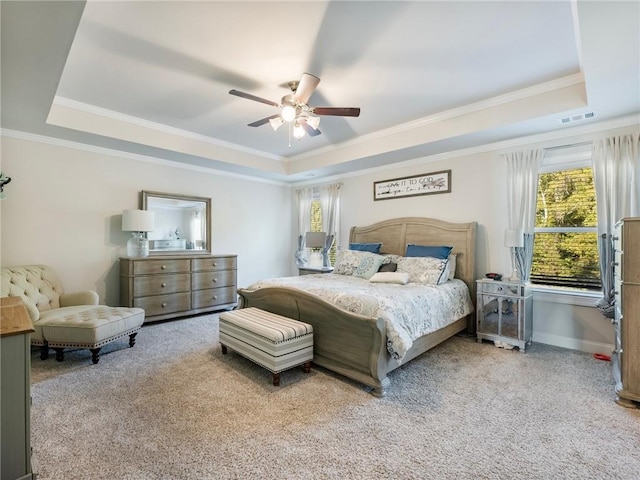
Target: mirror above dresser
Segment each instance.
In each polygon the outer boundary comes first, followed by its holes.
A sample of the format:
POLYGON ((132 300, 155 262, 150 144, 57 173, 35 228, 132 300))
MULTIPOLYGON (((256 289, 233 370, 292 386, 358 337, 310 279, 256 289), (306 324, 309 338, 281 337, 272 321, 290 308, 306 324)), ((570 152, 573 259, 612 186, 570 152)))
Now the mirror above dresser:
POLYGON ((165 255, 211 253, 211 198, 187 195, 148 191, 141 191, 140 209, 154 211, 154 230, 148 233, 150 255, 165 255))

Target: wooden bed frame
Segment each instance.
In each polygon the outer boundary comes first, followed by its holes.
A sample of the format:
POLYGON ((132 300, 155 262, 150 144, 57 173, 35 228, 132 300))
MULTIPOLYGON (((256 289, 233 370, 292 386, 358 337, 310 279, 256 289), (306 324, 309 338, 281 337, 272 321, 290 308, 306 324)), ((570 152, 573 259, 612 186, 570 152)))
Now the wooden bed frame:
MULTIPOLYGON (((475 324, 473 315, 469 315, 439 330, 417 339, 401 361, 395 360, 386 351, 386 329, 383 319, 358 315, 342 310, 315 296, 287 287, 274 287, 251 291, 239 288, 240 308, 254 307, 312 324, 314 328, 314 363, 321 366, 372 387, 374 396, 383 396, 390 385, 388 373, 461 331, 468 328, 471 332, 475 324)), ((469 287, 474 302, 475 298, 475 248, 476 222, 464 223, 452 223, 429 218, 415 217, 405 217, 382 221, 366 227, 351 227, 349 243, 382 242, 381 253, 404 255, 407 244, 454 246, 452 253, 457 254, 456 278, 463 280, 469 287)))

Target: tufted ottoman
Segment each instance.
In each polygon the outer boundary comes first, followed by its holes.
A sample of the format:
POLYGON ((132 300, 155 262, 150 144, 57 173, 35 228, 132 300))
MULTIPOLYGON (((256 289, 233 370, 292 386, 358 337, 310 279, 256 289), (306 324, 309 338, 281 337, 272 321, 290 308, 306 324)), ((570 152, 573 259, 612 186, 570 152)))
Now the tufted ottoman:
POLYGON ((61 282, 52 268, 45 265, 26 265, 0 268, 0 297, 19 297, 23 300, 31 319, 34 331, 31 335, 31 344, 40 347, 42 360, 48 358, 49 348, 55 348, 57 361, 62 361, 64 357, 64 348, 87 348, 91 350, 93 364, 98 363, 100 348, 106 344, 128 336, 130 348, 135 344, 135 338, 144 321, 145 311, 139 308, 111 307, 99 304, 99 298, 97 292, 89 290, 65 293, 61 282))
POLYGON ((312 325, 251 307, 222 313, 219 317, 219 340, 221 344, 223 354, 227 354, 227 346, 243 356, 272 372, 273 376, 273 385, 277 387, 280 383, 280 372, 304 364, 304 372, 308 374, 313 356, 313 329, 312 325))
POLYGON ((40 318, 35 326, 39 329, 48 347, 42 350, 41 358, 46 359, 48 355, 48 348, 53 348, 56 353, 56 360, 60 361, 64 359, 64 348, 88 348, 92 354, 92 360, 94 364, 98 363, 101 347, 109 343, 127 336, 129 337, 129 346, 133 347, 135 343, 135 338, 144 321, 144 310, 135 308, 100 306, 72 306, 64 309, 52 310, 41 313, 40 318))

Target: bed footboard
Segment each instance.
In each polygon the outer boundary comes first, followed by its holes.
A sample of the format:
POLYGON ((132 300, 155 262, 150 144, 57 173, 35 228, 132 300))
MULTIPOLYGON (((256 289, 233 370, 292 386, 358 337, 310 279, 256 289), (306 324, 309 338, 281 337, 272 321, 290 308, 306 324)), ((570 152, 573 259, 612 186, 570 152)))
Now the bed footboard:
POLYGON ((314 296, 298 290, 285 287, 270 287, 253 291, 242 289, 237 290, 240 297, 240 308, 254 307, 313 325, 314 331, 314 363, 373 388, 372 395, 383 396, 390 383, 387 374, 386 328, 382 319, 363 316, 344 311, 314 296))

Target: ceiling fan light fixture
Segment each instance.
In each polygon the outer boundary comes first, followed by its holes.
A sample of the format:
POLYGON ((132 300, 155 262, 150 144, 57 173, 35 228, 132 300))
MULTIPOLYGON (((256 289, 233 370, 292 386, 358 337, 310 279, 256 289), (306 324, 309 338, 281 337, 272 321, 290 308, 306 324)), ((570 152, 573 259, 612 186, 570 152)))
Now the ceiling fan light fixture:
POLYGON ((297 139, 301 139, 305 134, 306 133, 304 129, 297 121, 293 129, 293 136, 297 139))
POLYGON ((287 122, 290 122, 296 118, 296 111, 295 107, 289 105, 285 105, 282 109, 282 119, 287 122))
POLYGON ((320 121, 320 117, 312 115, 309 115, 306 119, 307 124, 316 130, 318 129, 320 121))
POLYGON ((274 131, 277 131, 282 124, 283 126, 284 121, 282 117, 277 117, 269 120, 269 122, 274 131))

